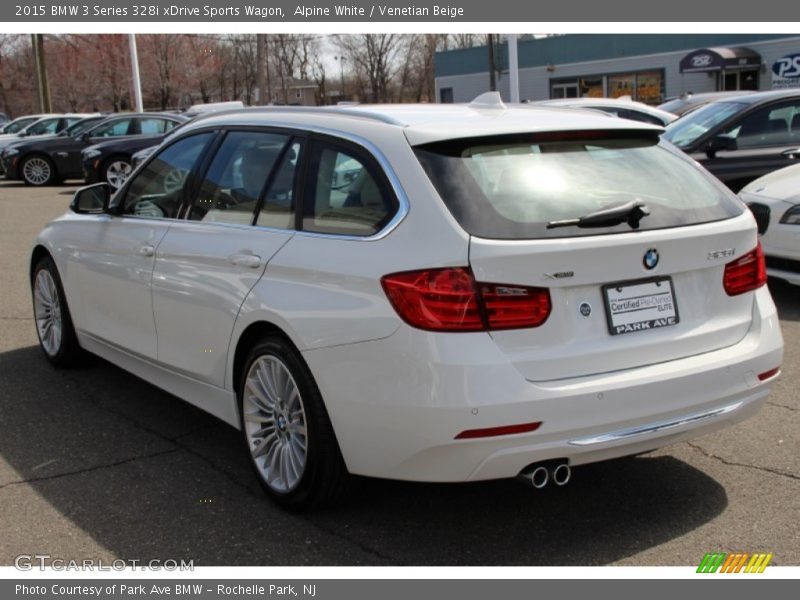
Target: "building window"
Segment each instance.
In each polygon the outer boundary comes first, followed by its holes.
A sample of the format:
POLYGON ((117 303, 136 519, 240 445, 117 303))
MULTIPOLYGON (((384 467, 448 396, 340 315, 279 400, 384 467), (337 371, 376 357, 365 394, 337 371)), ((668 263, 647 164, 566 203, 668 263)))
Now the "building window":
POLYGON ((454 101, 453 92, 453 88, 440 88, 440 103, 453 103, 454 101))
POLYGON ((599 98, 603 97, 616 98, 628 96, 635 100, 653 105, 663 103, 664 93, 664 70, 653 70, 625 73, 603 74, 567 79, 551 80, 550 98, 594 97, 599 98))

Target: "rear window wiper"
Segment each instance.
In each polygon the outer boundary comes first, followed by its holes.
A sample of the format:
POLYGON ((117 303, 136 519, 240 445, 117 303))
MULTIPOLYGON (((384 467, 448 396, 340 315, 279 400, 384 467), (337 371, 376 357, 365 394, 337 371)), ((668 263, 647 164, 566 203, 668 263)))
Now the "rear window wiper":
POLYGON ((547 222, 547 229, 574 226, 581 228, 590 228, 609 227, 627 222, 632 229, 638 229, 640 220, 651 213, 648 207, 640 200, 634 200, 625 203, 596 211, 578 218, 547 222))

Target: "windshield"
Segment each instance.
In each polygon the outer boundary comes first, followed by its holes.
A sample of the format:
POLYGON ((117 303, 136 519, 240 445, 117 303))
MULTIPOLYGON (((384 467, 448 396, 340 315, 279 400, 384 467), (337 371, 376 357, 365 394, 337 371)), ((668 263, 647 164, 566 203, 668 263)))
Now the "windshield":
POLYGON ((742 103, 732 102, 714 102, 695 110, 667 126, 663 137, 680 148, 687 148, 717 125, 744 109, 747 105, 742 103))
POLYGON ((4 133, 10 134, 17 133, 29 125, 37 120, 36 118, 27 118, 23 119, 20 119, 13 121, 5 126, 4 130, 3 128, 4 133))
POLYGON ((99 121, 106 117, 89 117, 81 120, 73 124, 64 130, 63 134, 67 136, 71 136, 73 137, 80 134, 99 121))
POLYGON ((571 134, 556 134, 547 139, 532 134, 454 140, 415 147, 416 155, 448 208, 466 231, 476 236, 497 239, 531 239, 627 232, 631 230, 627 223, 598 229, 547 229, 548 222, 579 218, 599 210, 641 200, 651 213, 641 222, 640 229, 654 229, 714 221, 741 214, 743 208, 722 187, 717 185, 684 154, 659 143, 655 135, 626 137, 607 132, 576 132, 586 137, 577 138, 571 134))

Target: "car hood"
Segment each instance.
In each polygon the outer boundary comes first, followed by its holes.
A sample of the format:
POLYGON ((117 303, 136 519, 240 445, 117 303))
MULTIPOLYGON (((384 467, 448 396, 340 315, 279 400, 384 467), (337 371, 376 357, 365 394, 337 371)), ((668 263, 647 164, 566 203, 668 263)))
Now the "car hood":
POLYGON ((798 164, 775 171, 755 180, 743 188, 740 193, 787 202, 791 204, 800 204, 800 164, 798 164))

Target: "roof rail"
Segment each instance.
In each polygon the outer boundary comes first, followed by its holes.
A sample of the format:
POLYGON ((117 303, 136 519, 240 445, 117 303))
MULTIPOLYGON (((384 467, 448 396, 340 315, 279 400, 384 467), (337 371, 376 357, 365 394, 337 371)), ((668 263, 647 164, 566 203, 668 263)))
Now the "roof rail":
MULTIPOLYGON (((267 106, 251 107, 240 110, 224 111, 224 114, 229 114, 243 112, 282 113, 313 114, 326 114, 368 119, 381 122, 392 125, 402 126, 406 125, 406 123, 386 114, 375 111, 368 110, 368 105, 363 105, 355 106, 352 105, 348 106, 336 106, 320 107, 298 106, 267 106)), ((223 114, 223 112, 215 112, 210 115, 218 115, 223 114)))
POLYGON ((486 92, 476 97, 468 106, 475 109, 487 109, 504 110, 508 108, 503 102, 500 93, 496 91, 492 91, 490 92, 486 92))

